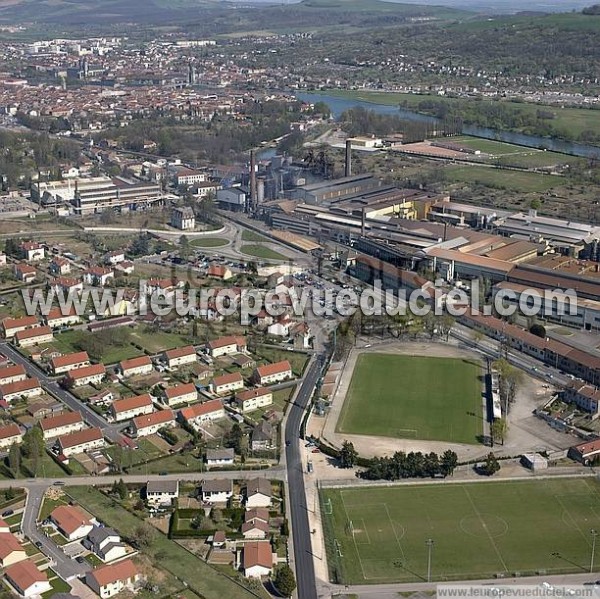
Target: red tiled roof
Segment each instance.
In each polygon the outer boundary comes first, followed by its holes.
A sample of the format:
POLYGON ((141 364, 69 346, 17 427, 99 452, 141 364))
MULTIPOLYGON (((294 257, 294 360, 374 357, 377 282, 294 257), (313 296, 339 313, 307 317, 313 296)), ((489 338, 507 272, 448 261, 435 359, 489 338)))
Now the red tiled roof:
POLYGON ((74 380, 82 379, 88 377, 106 373, 106 370, 104 364, 95 364, 73 370, 71 370, 67 375, 69 379, 74 380))
POLYGON ((185 408, 180 411, 181 416, 186 420, 191 420, 197 417, 225 409, 221 400, 216 399, 185 408))
POLYGON ((17 538, 11 533, 0 533, 0 559, 4 560, 6 558, 16 551, 25 551, 17 538))
POLYGON ((103 439, 103 434, 101 428, 94 427, 61 436, 58 440, 60 445, 63 449, 75 447, 93 441, 103 439))
POLYGON ((82 415, 78 412, 67 412, 65 413, 43 419, 39 423, 43 431, 47 431, 68 425, 82 422, 82 415))
POLYGON ((48 326, 40 326, 19 331, 15 334, 17 341, 50 335, 52 335, 52 329, 48 326))
POLYGON ((0 427, 0 439, 7 439, 21 434, 21 431, 18 425, 14 423, 12 423, 6 426, 0 427))
POLYGON ((157 411, 150 414, 138 416, 133 419, 133 426, 138 430, 148 427, 172 422, 175 418, 174 412, 169 409, 157 411))
POLYGON ((0 368, 0 379, 8 378, 12 378, 12 377, 26 374, 25 368, 21 364, 15 365, 7 366, 3 368, 0 368))
POLYGON ((0 395, 3 396, 12 394, 31 390, 40 387, 39 379, 35 378, 30 378, 11 383, 0 385, 0 395))
POLYGON ((115 413, 124 412, 148 406, 152 406, 152 399, 150 395, 146 393, 141 395, 129 397, 124 399, 118 400, 113 402, 112 407, 115 413))
POLYGON ((257 388, 239 392, 236 395, 236 399, 241 401, 245 401, 273 393, 270 390, 264 387, 259 387, 257 388))
POLYGON ((256 369, 260 377, 268 376, 280 373, 282 372, 291 371, 291 366, 289 361, 285 360, 273 364, 269 364, 261 366, 256 369))
POLYGON ((236 382, 243 381, 242 375, 238 372, 233 372, 235 373, 230 373, 213 378, 213 385, 217 387, 220 386, 236 382))
POLYGON ((193 346, 189 345, 191 346, 187 346, 166 351, 165 354, 168 360, 169 360, 189 355, 194 354, 194 356, 196 352, 193 346))
POLYGON ((80 351, 82 352, 77 352, 66 354, 56 357, 51 360, 51 364, 54 369, 61 367, 67 366, 73 364, 81 363, 87 361, 89 362, 89 357, 86 351, 80 351))
POLYGON ((255 541, 255 542, 244 543, 243 556, 243 564, 244 570, 254 566, 262 566, 266 568, 273 568, 273 554, 271 545, 269 541, 255 541))
POLYGON ((6 569, 5 574, 9 580, 13 581, 18 588, 24 591, 28 589, 37 582, 47 582, 47 576, 44 572, 40 571, 32 561, 27 559, 19 562, 10 566, 6 569))
POLYGON ((134 577, 139 573, 135 565, 131 559, 127 559, 113 564, 109 564, 96 568, 88 574, 94 578, 99 587, 103 587, 111 584, 117 581, 125 581, 134 577))
POLYGON ((166 397, 170 399, 184 395, 190 394, 196 392, 196 386, 192 383, 185 384, 181 384, 171 387, 165 388, 165 393, 166 397))
POLYGON ((89 525, 90 521, 76 506, 66 505, 60 505, 51 512, 51 519, 56 522, 57 526, 68 535, 70 535, 83 525, 89 525))
POLYGON ((126 360, 120 361, 120 366, 123 371, 144 366, 152 365, 152 362, 149 356, 141 356, 139 357, 133 358, 126 360))

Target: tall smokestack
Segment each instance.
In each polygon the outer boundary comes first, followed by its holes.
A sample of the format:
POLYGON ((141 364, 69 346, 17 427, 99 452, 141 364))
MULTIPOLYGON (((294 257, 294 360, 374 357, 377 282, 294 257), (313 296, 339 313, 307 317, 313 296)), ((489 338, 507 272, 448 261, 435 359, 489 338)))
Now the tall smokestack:
POLYGON ((352 157, 352 144, 351 140, 346 140, 345 166, 345 176, 349 178, 352 174, 352 163, 351 165, 352 157))
POLYGON ((366 218, 365 213, 366 215, 365 208, 363 208, 361 214, 361 236, 365 237, 365 222, 366 218))
POLYGON ((255 153, 252 149, 250 156, 250 191, 252 210, 256 209, 257 203, 257 192, 256 169, 256 162, 255 153))

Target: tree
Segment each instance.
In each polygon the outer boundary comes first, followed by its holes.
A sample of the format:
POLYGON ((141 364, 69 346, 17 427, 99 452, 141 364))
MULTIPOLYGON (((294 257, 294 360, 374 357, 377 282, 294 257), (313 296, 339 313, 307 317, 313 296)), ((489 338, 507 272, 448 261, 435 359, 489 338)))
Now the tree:
POLYGON ((458 456, 454 451, 450 450, 446 450, 441 456, 440 465, 440 472, 445 476, 452 475, 457 466, 458 462, 458 456))
POLYGON ((21 459, 21 451, 19 447, 16 443, 13 443, 10 448, 8 457, 8 461, 9 467, 12 473, 15 478, 17 477, 20 471, 21 459))
POLYGON ((190 524, 191 528, 195 530, 200 530, 202 527, 204 518, 201 512, 198 512, 193 518, 190 524))
POLYGON ((292 570, 289 565, 285 564, 277 570, 274 582, 275 587, 286 597, 290 597, 296 588, 296 583, 293 571, 292 570))
POLYGON ((116 489, 115 487, 116 493, 120 498, 122 500, 126 499, 128 495, 128 490, 126 485, 122 478, 116 484, 116 489))
POLYGON ((227 446, 234 449, 237 454, 241 454, 242 446, 242 441, 244 434, 242 429, 238 423, 234 423, 228 434, 226 442, 227 446))
POLYGON ((490 452, 487 457, 484 465, 482 470, 487 476, 491 476, 500 470, 500 465, 498 461, 493 452, 490 452))
POLYGON ((455 320, 453 316, 449 314, 445 313, 439 318, 439 328, 440 332, 445 338, 446 342, 448 342, 450 333, 455 324, 455 320))
POLYGON ((358 458, 358 454, 354 447, 353 443, 349 441, 344 441, 339 456, 340 468, 353 468, 358 458))
POLYGON ((491 426, 492 442, 496 443, 498 440, 503 446, 505 437, 507 430, 507 421, 503 418, 495 418, 491 426))
POLYGON ((535 323, 530 327, 529 332, 536 336, 537 336, 544 339, 546 338, 546 330, 544 326, 538 323, 535 323))
POLYGON ((156 535, 156 531, 149 523, 143 522, 134 529, 131 539, 140 549, 144 549, 149 547, 152 543, 156 535))
POLYGON ((33 426, 24 434, 23 439, 22 451, 24 456, 31 459, 38 458, 42 456, 44 452, 44 445, 43 434, 41 428, 37 426, 33 426))
POLYGON ((221 509, 216 507, 214 507, 211 511, 211 518, 216 525, 220 524, 223 520, 223 513, 221 509))
POLYGON ((182 260, 187 260, 189 257, 191 252, 191 248, 189 239, 186 235, 182 235, 179 239, 180 248, 179 249, 179 255, 182 260))

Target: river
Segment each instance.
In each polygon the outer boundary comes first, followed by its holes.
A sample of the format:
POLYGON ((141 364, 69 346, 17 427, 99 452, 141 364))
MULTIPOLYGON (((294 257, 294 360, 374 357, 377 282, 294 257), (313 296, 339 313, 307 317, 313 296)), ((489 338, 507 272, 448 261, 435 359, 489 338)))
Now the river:
MULTIPOLYGON (((471 125, 463 125, 463 134, 486 139, 500 141, 533 148, 542 149, 587 158, 600 158, 600 147, 538 136, 528 135, 515 132, 497 130, 471 125)), ((324 102, 330 107, 333 116, 337 119, 344 111, 356 107, 361 107, 382 114, 394 115, 407 120, 422 122, 437 123, 441 121, 435 117, 421 114, 396 106, 385 105, 358 100, 337 97, 324 94, 304 93, 296 93, 295 96, 300 100, 311 103, 324 102)))

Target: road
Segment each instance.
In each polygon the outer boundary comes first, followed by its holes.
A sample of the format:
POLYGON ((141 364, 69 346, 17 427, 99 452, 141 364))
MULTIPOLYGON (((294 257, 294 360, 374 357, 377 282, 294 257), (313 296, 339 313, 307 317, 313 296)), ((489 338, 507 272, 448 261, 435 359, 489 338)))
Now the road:
POLYGON ((285 452, 287 471, 287 478, 289 489, 289 514, 293 539, 293 543, 298 592, 298 597, 302 599, 317 599, 317 592, 311 542, 311 535, 307 511, 303 468, 301 458, 299 436, 300 427, 305 411, 321 373, 323 362, 322 356, 315 356, 310 362, 295 401, 291 406, 287 419, 284 436, 286 444, 285 452))
POLYGON ((0 345, 0 352, 6 356, 16 364, 22 364, 29 376, 38 378, 43 388, 59 399, 73 411, 81 412, 84 421, 91 426, 103 429, 105 436, 115 442, 119 442, 121 439, 120 429, 124 425, 110 425, 99 415, 69 392, 61 387, 56 381, 51 378, 40 368, 28 360, 21 354, 7 343, 3 341, 0 345))
POLYGON ((28 493, 27 500, 21 524, 22 531, 33 543, 38 544, 40 550, 54 562, 53 568, 65 580, 82 575, 87 571, 92 569, 91 564, 87 561, 81 564, 67 556, 63 552, 57 545, 42 532, 37 528, 37 518, 47 486, 41 479, 28 486, 28 493))

